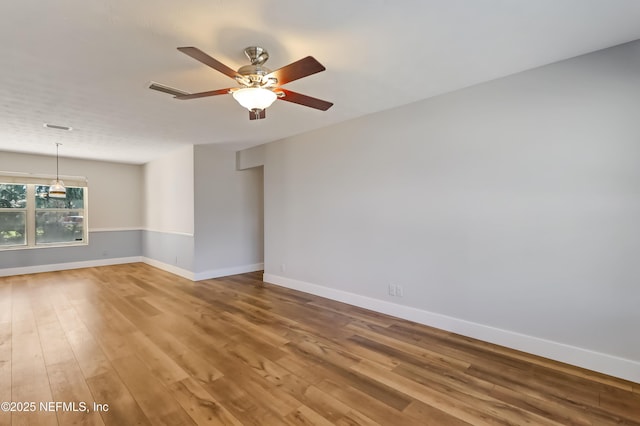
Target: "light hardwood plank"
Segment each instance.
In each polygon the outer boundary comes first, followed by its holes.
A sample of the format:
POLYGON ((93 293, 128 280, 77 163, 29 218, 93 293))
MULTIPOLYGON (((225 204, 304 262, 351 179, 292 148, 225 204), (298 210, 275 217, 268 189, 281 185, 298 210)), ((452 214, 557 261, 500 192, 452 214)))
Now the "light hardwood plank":
POLYGON ((80 425, 90 425, 99 426, 104 424, 99 412, 93 410, 94 399, 78 365, 74 360, 46 366, 48 374, 52 392, 53 401, 72 403, 76 403, 85 402, 88 411, 83 411, 79 405, 77 407, 79 411, 58 410, 57 415, 59 424, 80 425))
MULTIPOLYGON (((14 300, 12 317, 17 320, 12 321, 11 368, 11 402, 47 402, 53 400, 35 319, 30 303, 28 290, 25 284, 14 286, 12 296, 14 300)), ((47 411, 39 411, 36 407, 36 411, 20 411, 12 412, 11 416, 13 425, 54 425, 58 424, 55 412, 47 411)))
POLYGON ((186 412, 193 420, 197 425, 225 425, 240 426, 244 424, 235 417, 221 404, 212 397, 199 382, 190 377, 172 384, 168 387, 171 393, 186 412))
POLYGON ((131 356, 114 360, 113 365, 120 377, 131 393, 150 422, 155 425, 165 425, 179 424, 184 425, 195 424, 173 397, 168 390, 158 378, 150 371, 146 368, 145 364, 137 356, 131 356))
MULTIPOLYGON (((12 382, 11 371, 12 365, 11 361, 12 347, 11 342, 12 338, 11 329, 10 315, 7 317, 3 317, 4 322, 0 322, 0 402, 8 401, 12 401, 12 382)), ((0 411, 0 426, 6 426, 11 424, 11 412, 0 411)), ((10 303, 3 303, 4 307, 10 309, 10 303)))
POLYGON ((114 426, 130 425, 143 426, 151 426, 152 423, 142 410, 116 372, 110 369, 102 374, 90 377, 86 380, 89 387, 96 402, 108 406, 108 410, 100 413, 102 419, 105 425, 114 426))

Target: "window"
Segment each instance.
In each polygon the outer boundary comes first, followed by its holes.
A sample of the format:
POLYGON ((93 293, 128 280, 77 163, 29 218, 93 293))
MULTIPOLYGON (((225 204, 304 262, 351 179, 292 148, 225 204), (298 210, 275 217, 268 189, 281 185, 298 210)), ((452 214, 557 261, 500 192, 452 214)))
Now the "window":
POLYGON ((35 188, 35 239, 36 245, 41 244, 53 244, 75 242, 80 242, 84 241, 84 188, 71 187, 67 187, 66 199, 48 198, 48 186, 37 185, 35 188))
POLYGON ((87 244, 87 218, 86 203, 88 187, 84 186, 67 186, 67 195, 65 199, 55 198, 49 198, 48 193, 49 185, 44 183, 45 179, 37 179, 43 183, 21 183, 15 182, 1 183, 7 177, 0 175, 0 250, 9 249, 59 246, 87 244))
POLYGON ((0 184, 0 247, 15 245, 25 245, 27 232, 26 227, 26 206, 27 202, 26 197, 26 185, 6 184, 0 184))

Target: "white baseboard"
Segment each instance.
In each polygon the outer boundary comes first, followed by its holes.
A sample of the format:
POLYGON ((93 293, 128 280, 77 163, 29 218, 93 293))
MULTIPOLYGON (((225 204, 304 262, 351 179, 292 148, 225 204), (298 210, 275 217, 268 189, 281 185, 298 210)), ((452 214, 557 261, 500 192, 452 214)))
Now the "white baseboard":
POLYGON ((140 256, 132 256, 134 257, 113 258, 93 260, 41 265, 0 269, 0 276, 8 276, 39 273, 76 269, 91 267, 104 266, 140 262, 143 260, 140 256))
POLYGON ((62 263, 0 269, 0 277, 58 271, 121 264, 141 262, 193 281, 197 281, 207 279, 258 271, 264 268, 264 263, 259 263, 228 268, 224 268, 196 273, 179 267, 142 256, 127 257, 103 259, 62 263))
POLYGON ((245 273, 263 270, 264 266, 264 263, 259 263, 234 267, 216 269, 195 273, 191 271, 146 257, 142 257, 142 262, 190 280, 193 281, 197 281, 245 273))
POLYGON ((153 259, 145 257, 141 257, 141 261, 149 265, 163 270, 182 277, 190 280, 194 282, 194 272, 169 264, 153 259))
POLYGON ((190 237, 194 237, 194 234, 191 232, 172 231, 164 230, 160 230, 148 228, 141 228, 140 230, 147 232, 150 232, 164 234, 177 235, 190 237))
POLYGON ((640 384, 640 362, 622 358, 607 354, 493 327, 394 303, 389 302, 310 283, 271 274, 265 273, 263 278, 265 282, 293 289, 364 308, 440 329, 540 356, 635 382, 640 384))
POLYGON ((251 272, 259 271, 264 269, 264 263, 257 263, 255 264, 245 265, 234 267, 227 268, 223 268, 201 272, 195 273, 194 277, 194 281, 198 281, 208 279, 216 278, 233 275, 251 272))

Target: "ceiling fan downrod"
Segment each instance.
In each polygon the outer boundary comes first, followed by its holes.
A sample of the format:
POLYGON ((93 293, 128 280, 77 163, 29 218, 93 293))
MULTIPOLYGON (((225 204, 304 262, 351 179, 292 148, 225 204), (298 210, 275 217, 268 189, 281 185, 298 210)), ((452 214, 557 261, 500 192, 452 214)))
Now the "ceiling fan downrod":
POLYGON ((256 46, 251 46, 244 49, 245 54, 250 61, 252 65, 263 65, 269 58, 268 52, 264 49, 260 47, 256 46))

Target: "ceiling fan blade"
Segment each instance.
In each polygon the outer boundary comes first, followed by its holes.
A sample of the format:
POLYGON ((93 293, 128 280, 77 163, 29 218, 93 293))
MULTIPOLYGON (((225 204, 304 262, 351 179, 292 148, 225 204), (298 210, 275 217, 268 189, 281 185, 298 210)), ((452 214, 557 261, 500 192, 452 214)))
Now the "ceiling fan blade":
POLYGON ((189 95, 189 93, 187 92, 164 85, 155 82, 151 82, 149 88, 155 90, 166 93, 176 96, 189 95))
POLYGON ((325 70, 326 68, 311 56, 308 56, 272 72, 266 77, 276 77, 279 85, 281 85, 325 70))
POLYGON ((183 53, 199 61, 204 64, 209 66, 218 71, 230 77, 235 79, 238 74, 235 70, 232 69, 208 55, 199 49, 194 47, 178 47, 177 49, 183 53))
POLYGON ((333 103, 322 100, 281 88, 276 89, 282 92, 286 95, 284 97, 280 97, 277 99, 290 102, 317 109, 324 111, 328 110, 333 104, 333 103))
POLYGON ((209 91, 190 94, 187 94, 175 96, 176 99, 182 100, 186 100, 199 98, 219 95, 228 94, 230 90, 229 88, 225 89, 222 89, 209 91))
POLYGON ((249 111, 249 119, 252 120, 262 119, 266 118, 266 110, 262 109, 264 110, 259 111, 257 115, 254 111, 249 111))

